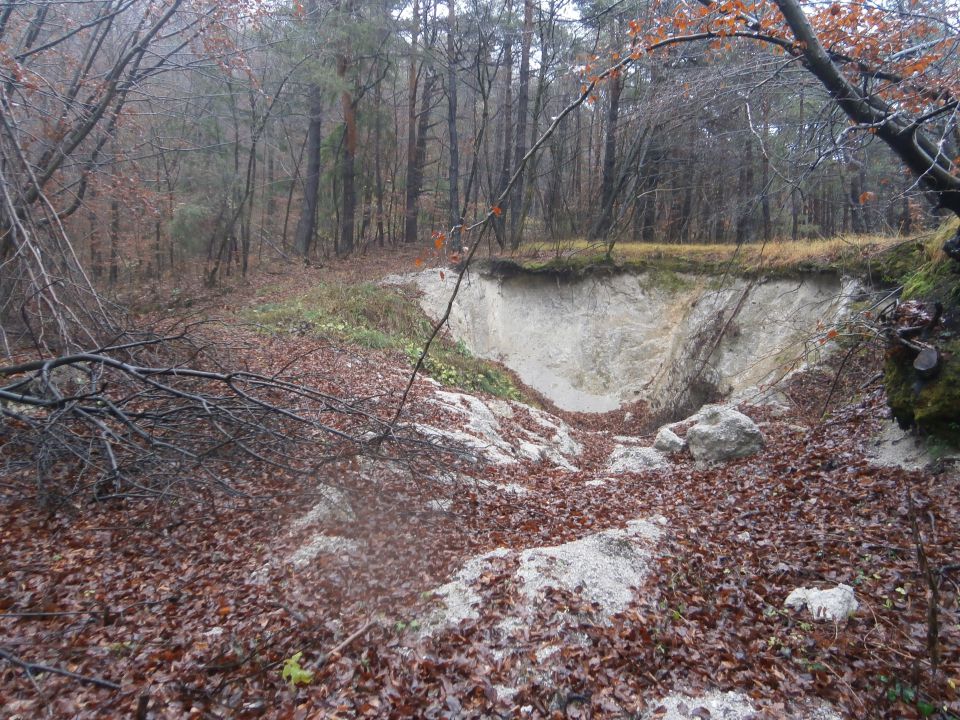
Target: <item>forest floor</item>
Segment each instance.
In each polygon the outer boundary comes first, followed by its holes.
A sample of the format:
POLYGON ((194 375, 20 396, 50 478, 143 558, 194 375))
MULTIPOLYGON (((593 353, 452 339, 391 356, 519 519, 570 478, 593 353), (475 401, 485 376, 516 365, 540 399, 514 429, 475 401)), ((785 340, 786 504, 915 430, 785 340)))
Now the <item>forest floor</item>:
MULTIPOLYGON (((668 717, 663 698, 673 692, 739 691, 766 717, 797 717, 820 701, 846 718, 960 718, 960 476, 948 462, 918 472, 874 464, 868 456, 889 421, 882 390, 862 382, 874 374, 879 358, 867 356, 848 366, 834 389, 837 364, 803 373, 783 388, 789 408, 744 407, 767 439, 763 453, 706 469, 679 455, 667 468, 611 477, 606 462, 619 437, 637 429, 621 412, 589 417, 558 413, 583 449, 572 470, 542 459, 495 466, 427 445, 389 463, 348 454, 310 478, 272 470, 230 478, 240 496, 204 495, 195 501, 87 502, 51 515, 4 484, 0 530, 0 718, 39 718, 668 717), (531 609, 543 631, 517 633, 509 655, 490 650, 507 607, 519 601, 506 562, 482 576, 480 616, 434 634, 420 631, 438 606, 433 590, 450 580, 469 558, 497 549, 556 545, 655 516, 664 529, 650 557, 648 574, 627 609, 598 624, 575 594, 557 589, 538 598, 531 609), (782 609, 787 593, 800 586, 830 587, 840 582, 854 587, 861 608, 848 622, 822 623, 782 609), (346 497, 353 512, 316 521, 301 519, 329 486, 346 497), (553 639, 562 649, 546 658, 539 652, 555 618, 573 612, 581 624, 553 639), (316 552, 299 562, 305 543, 319 532, 346 541, 337 552, 316 552), (285 682, 283 669, 304 671, 299 684, 285 682), (538 668, 517 679, 521 660, 538 668)), ((410 373, 409 357, 394 347, 372 349, 306 332, 262 332, 245 320, 249 307, 282 300, 318 282, 365 282, 414 264, 415 253, 375 260, 361 258, 274 275, 228 293, 209 293, 171 307, 152 307, 150 317, 193 315, 218 321, 203 332, 231 345, 235 363, 269 373, 299 356, 298 371, 338 397, 371 397, 385 415, 394 408, 410 373)), ((415 383, 403 420, 456 431, 463 418, 430 402, 439 386, 422 378, 415 383)), ((725 717, 716 705, 692 700, 676 717, 725 717)))

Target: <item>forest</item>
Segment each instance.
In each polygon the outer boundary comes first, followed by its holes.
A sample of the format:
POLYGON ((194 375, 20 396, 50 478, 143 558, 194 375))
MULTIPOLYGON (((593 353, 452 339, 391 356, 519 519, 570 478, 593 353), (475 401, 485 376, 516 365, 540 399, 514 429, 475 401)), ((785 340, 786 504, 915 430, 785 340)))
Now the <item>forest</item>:
POLYGON ((0 0, 0 718, 360 717, 839 718, 960 718, 960 455, 960 7, 944 0, 0 0))
POLYGON ((827 237, 847 233, 909 233, 947 206, 935 192, 956 185, 955 10, 948 3, 894 8, 836 4, 816 9, 833 58, 862 96, 887 104, 877 117, 851 116, 813 72, 773 5, 751 9, 710 3, 619 3, 396 4, 353 1, 334 3, 128 2, 6 3, 0 24, 4 48, 4 313, 14 314, 13 266, 5 262, 26 242, 51 248, 38 273, 81 270, 96 287, 138 286, 169 293, 186 270, 212 286, 231 274, 247 275, 254 259, 302 257, 310 262, 407 243, 429 245, 432 234, 472 223, 495 205, 500 208, 488 242, 514 250, 528 239, 557 243, 569 239, 734 243, 827 237), (934 143, 933 165, 947 176, 929 185, 922 167, 887 150, 887 118, 934 143))

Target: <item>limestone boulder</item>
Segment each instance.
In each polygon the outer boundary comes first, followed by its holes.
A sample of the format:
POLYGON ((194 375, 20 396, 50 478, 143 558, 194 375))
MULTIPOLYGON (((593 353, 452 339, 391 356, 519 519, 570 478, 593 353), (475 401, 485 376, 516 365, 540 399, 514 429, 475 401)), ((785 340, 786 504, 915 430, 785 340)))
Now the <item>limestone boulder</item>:
POLYGON ((667 454, 674 454, 682 452, 686 447, 686 441, 680 437, 668 427, 663 427, 658 432, 654 441, 653 448, 658 451, 667 454))
POLYGON ((686 441, 691 453, 696 460, 710 463, 721 462, 754 454, 762 449, 764 444, 763 436, 756 424, 747 416, 728 406, 712 406, 700 415, 697 423, 686 432, 686 441))
POLYGON ((616 446, 609 457, 605 471, 612 474, 629 473, 641 473, 651 470, 658 470, 667 466, 667 462, 664 456, 654 448, 631 446, 616 446))

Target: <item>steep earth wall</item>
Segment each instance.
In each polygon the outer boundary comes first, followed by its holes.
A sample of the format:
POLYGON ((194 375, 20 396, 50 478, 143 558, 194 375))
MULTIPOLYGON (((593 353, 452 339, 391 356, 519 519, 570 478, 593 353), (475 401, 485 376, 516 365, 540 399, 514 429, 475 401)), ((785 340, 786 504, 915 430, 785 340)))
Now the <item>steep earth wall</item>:
MULTIPOLYGON (((667 402, 695 376, 706 381, 723 395, 738 393, 776 379, 817 352, 818 345, 808 340, 820 330, 828 329, 844 312, 854 285, 834 275, 813 275, 793 279, 753 280, 692 275, 627 273, 571 279, 531 274, 504 277, 472 271, 462 285, 450 319, 451 333, 477 355, 503 362, 525 382, 566 410, 603 413, 639 399, 655 405, 667 402)), ((433 318, 443 315, 455 280, 434 270, 414 275, 425 311, 433 318)))

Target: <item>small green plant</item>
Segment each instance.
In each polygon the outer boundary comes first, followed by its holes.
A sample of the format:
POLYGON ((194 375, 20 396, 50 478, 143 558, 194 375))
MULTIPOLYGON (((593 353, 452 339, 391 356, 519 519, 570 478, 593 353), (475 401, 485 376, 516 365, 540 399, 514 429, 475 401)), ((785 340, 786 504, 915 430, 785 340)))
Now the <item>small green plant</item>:
MULTIPOLYGON (((938 710, 937 705, 919 697, 918 690, 911 685, 904 683, 899 679, 880 674, 879 679, 886 687, 886 699, 892 703, 901 702, 915 706, 921 717, 932 717, 938 710)), ((956 720, 956 716, 949 714, 944 716, 952 720, 956 720)))
POLYGON ((295 690, 298 684, 308 684, 312 682, 314 676, 314 672, 303 669, 299 662, 302 656, 302 652, 297 652, 292 657, 285 659, 281 673, 282 679, 289 683, 291 690, 295 690))

